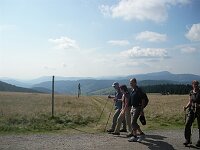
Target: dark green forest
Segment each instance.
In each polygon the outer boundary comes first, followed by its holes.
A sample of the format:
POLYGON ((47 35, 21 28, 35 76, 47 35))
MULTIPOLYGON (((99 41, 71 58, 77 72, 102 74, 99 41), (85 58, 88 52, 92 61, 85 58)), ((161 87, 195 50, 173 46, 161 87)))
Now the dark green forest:
POLYGON ((192 86, 188 84, 187 85, 181 84, 165 84, 161 85, 153 85, 140 87, 147 93, 160 93, 164 95, 171 94, 187 94, 191 91, 189 90, 192 90, 192 86))

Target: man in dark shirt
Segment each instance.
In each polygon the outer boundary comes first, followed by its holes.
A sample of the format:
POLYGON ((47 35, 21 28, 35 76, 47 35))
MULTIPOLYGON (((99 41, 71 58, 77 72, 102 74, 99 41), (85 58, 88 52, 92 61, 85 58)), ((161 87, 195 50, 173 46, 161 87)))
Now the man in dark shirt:
POLYGON ((137 82, 135 78, 131 79, 130 80, 130 85, 132 89, 130 96, 130 100, 129 101, 131 107, 132 105, 132 130, 133 128, 132 134, 133 136, 127 141, 132 142, 141 142, 145 137, 145 135, 140 128, 140 127, 137 122, 138 119, 140 115, 143 115, 143 109, 145 104, 143 95, 141 93, 141 89, 137 86, 137 82), (139 134, 137 137, 137 130, 139 134))

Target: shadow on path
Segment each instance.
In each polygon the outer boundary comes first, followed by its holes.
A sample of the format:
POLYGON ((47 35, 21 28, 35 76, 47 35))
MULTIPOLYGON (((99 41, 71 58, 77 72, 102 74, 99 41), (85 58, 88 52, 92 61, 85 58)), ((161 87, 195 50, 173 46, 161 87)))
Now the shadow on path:
POLYGON ((173 146, 170 144, 164 141, 165 138, 168 138, 163 136, 157 135, 146 135, 146 139, 145 137, 144 142, 142 141, 141 143, 147 146, 149 146, 147 147, 151 150, 175 150, 173 146))
POLYGON ((187 146, 185 147, 196 149, 200 149, 200 147, 197 147, 193 145, 189 145, 191 146, 187 146))

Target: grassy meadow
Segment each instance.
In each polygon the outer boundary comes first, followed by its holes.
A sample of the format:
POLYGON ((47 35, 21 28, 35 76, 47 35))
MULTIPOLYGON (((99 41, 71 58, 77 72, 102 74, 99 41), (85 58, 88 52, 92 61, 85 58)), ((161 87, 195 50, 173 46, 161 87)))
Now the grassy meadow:
MULTIPOLYGON (((104 110, 104 112, 100 120, 97 124, 99 118, 102 110, 107 100, 106 96, 82 96, 78 98, 76 96, 62 95, 55 95, 55 114, 53 119, 51 116, 51 94, 41 94, 5 92, 0 92, 0 133, 9 133, 13 132, 17 133, 40 132, 53 132, 72 133, 76 130, 73 129, 85 131, 94 133, 99 132, 103 132, 109 115, 110 110, 112 110, 112 101, 109 100, 104 110)), ((150 101, 145 111, 147 121, 147 125, 141 128, 147 130, 164 129, 169 129, 184 128, 184 113, 183 108, 187 103, 188 99, 188 95, 171 95, 149 94, 148 96, 150 101)), ((108 128, 111 124, 112 116, 109 121, 108 128)))

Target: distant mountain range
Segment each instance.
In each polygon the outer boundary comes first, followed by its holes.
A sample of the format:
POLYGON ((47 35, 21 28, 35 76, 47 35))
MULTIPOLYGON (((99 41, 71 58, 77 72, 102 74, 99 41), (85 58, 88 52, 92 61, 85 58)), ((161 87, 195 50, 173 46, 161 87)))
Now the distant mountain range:
POLYGON ((35 89, 24 88, 13 85, 0 81, 0 91, 13 92, 20 92, 35 93, 43 93, 41 91, 33 90, 35 89))
MULTIPOLYGON (((142 74, 134 75, 134 77, 138 80, 165 80, 174 81, 182 83, 191 83, 192 80, 200 80, 200 76, 199 75, 189 74, 173 74, 167 71, 161 71, 163 72, 158 72, 152 73, 142 74)), ((133 77, 132 75, 127 77, 129 77, 129 78, 133 77)))
MULTIPOLYGON (((102 91, 114 89, 111 86, 113 82, 117 81, 121 84, 124 84, 129 85, 129 79, 132 78, 136 78, 138 81, 138 85, 143 86, 153 85, 166 84, 191 84, 191 81, 195 79, 200 81, 200 77, 199 75, 189 74, 173 74, 167 71, 163 71, 161 72, 157 72, 144 74, 140 74, 125 76, 102 77, 97 78, 85 77, 55 77, 55 93, 76 94, 77 92, 78 85, 80 82, 81 86, 82 93, 87 94, 96 93, 96 91, 102 91)), ((0 80, 13 85, 22 87, 31 88, 31 90, 38 91, 46 93, 50 93, 51 92, 52 80, 51 82, 52 78, 51 76, 44 76, 46 77, 41 77, 37 79, 26 81, 4 78, 0 78, 0 80)))

